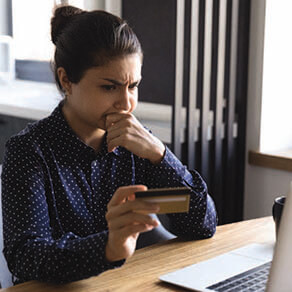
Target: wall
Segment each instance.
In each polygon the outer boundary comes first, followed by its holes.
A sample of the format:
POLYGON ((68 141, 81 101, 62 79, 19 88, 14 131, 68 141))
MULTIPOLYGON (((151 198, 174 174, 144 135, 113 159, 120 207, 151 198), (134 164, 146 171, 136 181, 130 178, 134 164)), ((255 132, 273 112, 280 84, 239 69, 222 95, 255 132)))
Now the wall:
POLYGON ((254 166, 247 166, 246 186, 245 193, 244 215, 244 219, 256 218, 259 217, 272 215, 272 210, 273 200, 278 196, 287 194, 289 190, 289 184, 292 179, 292 173, 289 172, 254 166))
POLYGON ((292 0, 268 0, 266 4, 266 11, 264 63, 263 85, 262 90, 264 98, 262 105, 261 130, 261 136, 260 147, 261 151, 270 151, 282 149, 292 149, 292 117, 291 113, 292 105, 292 88, 291 77, 292 59, 291 55, 292 49, 292 38, 287 36, 291 34, 292 20, 291 16, 292 4, 292 0))
MULTIPOLYGON (((263 59, 264 32, 265 26, 265 14, 266 0, 260 1, 251 1, 251 16, 250 39, 249 64, 248 97, 246 145, 246 151, 251 150, 258 150, 260 145, 261 111, 262 97, 262 81, 263 59)), ((280 194, 287 194, 289 186, 290 180, 292 180, 292 173, 283 171, 265 168, 249 165, 247 161, 248 153, 246 153, 245 184, 244 219, 256 218, 263 216, 271 215, 271 210, 274 198, 280 194)))

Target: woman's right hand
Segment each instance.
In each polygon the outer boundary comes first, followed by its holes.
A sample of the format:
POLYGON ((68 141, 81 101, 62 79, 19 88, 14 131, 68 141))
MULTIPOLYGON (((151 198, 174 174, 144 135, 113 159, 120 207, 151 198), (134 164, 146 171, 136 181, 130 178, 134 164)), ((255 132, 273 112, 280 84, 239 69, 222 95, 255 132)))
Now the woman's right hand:
POLYGON ((158 226, 159 222, 151 217, 149 214, 158 212, 160 207, 156 204, 145 202, 141 200, 135 200, 135 192, 147 190, 147 187, 142 185, 133 185, 131 186, 126 186, 118 188, 114 194, 107 207, 106 220, 107 220, 109 233, 105 251, 106 259, 110 262, 116 261, 129 258, 134 253, 136 246, 136 242, 140 233, 149 231, 158 226))

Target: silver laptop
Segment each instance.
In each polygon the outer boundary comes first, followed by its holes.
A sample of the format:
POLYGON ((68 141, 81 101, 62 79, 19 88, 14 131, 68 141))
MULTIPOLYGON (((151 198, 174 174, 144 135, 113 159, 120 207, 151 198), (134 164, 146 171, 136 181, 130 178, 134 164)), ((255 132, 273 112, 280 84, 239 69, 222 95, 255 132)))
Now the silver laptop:
POLYGON ((164 275, 160 276, 160 280, 195 291, 207 291, 205 292, 218 291, 230 292, 233 291, 257 291, 280 292, 292 292, 292 181, 290 187, 290 193, 287 197, 281 221, 281 226, 275 247, 271 244, 251 244, 216 257, 178 270, 164 275))

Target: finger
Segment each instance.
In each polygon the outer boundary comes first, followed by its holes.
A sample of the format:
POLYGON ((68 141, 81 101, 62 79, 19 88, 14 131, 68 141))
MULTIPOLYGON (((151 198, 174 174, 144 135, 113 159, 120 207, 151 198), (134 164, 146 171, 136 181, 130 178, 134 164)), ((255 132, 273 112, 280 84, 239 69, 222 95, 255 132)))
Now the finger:
POLYGON ((110 129, 107 133, 107 142, 111 142, 110 141, 121 136, 131 134, 132 131, 131 128, 125 127, 120 127, 122 128, 110 129))
POLYGON ((125 128, 129 128, 133 127, 134 123, 132 119, 128 118, 123 118, 118 121, 114 122, 110 122, 109 127, 107 129, 108 133, 110 133, 116 130, 122 129, 125 128))
POLYGON ((132 116, 132 114, 128 113, 113 113, 106 115, 106 129, 107 129, 114 124, 123 119, 131 118, 132 116))
POLYGON ((126 133, 127 129, 123 128, 119 128, 113 129, 111 128, 115 126, 113 126, 109 129, 108 129, 106 137, 107 143, 108 152, 112 152, 115 148, 119 146, 123 146, 124 145, 119 145, 117 140, 113 141, 113 140, 118 138, 124 133, 126 133))
POLYGON ((135 132, 131 133, 132 132, 127 129, 125 129, 120 131, 120 133, 116 132, 116 136, 112 135, 112 137, 108 136, 107 139, 108 151, 111 152, 113 148, 120 146, 121 146, 132 152, 134 152, 136 147, 140 147, 139 144, 143 146, 143 142, 144 140, 138 135, 135 132))
POLYGON ((113 137, 110 135, 117 136, 116 132, 117 133, 119 134, 122 133, 130 133, 134 131, 138 131, 142 129, 144 133, 144 128, 140 122, 132 117, 130 118, 125 118, 118 121, 114 123, 110 123, 112 124, 107 128, 107 132, 109 137, 113 137))
POLYGON ((123 204, 115 205, 116 206, 111 206, 106 214, 106 218, 108 221, 114 218, 117 218, 125 214, 134 212, 137 213, 149 214, 156 213, 159 211, 159 205, 155 203, 152 203, 141 200, 129 200, 123 204))
POLYGON ((135 199, 135 194, 133 194, 129 196, 128 199, 130 201, 136 200, 135 199))
POLYGON ((153 229, 154 228, 152 225, 142 224, 139 224, 135 225, 130 225, 123 228, 119 230, 117 235, 120 236, 117 238, 126 239, 130 236, 132 236, 140 233, 147 232, 153 229))
POLYGON ((114 194, 108 205, 108 209, 112 206, 118 205, 124 201, 127 197, 132 195, 136 192, 139 191, 143 191, 147 190, 147 186, 143 185, 130 185, 132 186, 127 186, 119 187, 114 194))
POLYGON ((120 229, 128 225, 130 225, 135 224, 133 225, 141 224, 145 224, 150 225, 156 228, 159 224, 158 220, 155 219, 148 215, 140 214, 132 212, 122 216, 114 218, 114 219, 108 221, 108 228, 111 230, 115 230, 120 229))
POLYGON ((123 136, 119 136, 112 139, 107 139, 107 147, 108 152, 111 152, 116 148, 120 146, 126 148, 127 150, 127 146, 129 143, 129 141, 127 141, 127 136, 125 135, 123 136))

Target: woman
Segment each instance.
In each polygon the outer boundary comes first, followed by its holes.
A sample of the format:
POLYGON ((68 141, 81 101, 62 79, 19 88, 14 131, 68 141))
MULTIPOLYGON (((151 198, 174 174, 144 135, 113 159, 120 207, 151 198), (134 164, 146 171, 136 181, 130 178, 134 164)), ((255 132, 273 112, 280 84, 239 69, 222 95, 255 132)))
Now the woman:
POLYGON ((197 172, 187 170, 163 143, 142 126, 132 113, 137 104, 143 54, 139 41, 129 26, 122 19, 102 11, 87 12, 71 6, 64 6, 56 9, 52 21, 52 40, 56 47, 53 66, 57 85, 65 97, 49 117, 30 125, 7 142, 2 176, 4 231, 4 253, 11 271, 16 278, 16 283, 31 280, 51 281, 61 283, 86 278, 120 266, 134 253, 138 236, 158 226, 159 222, 149 215, 159 211, 158 205, 135 200, 134 192, 150 188, 188 186, 192 189, 189 213, 168 214, 172 233, 188 239, 208 238, 214 234, 216 227, 216 213, 213 202, 207 192, 206 185, 197 172))

